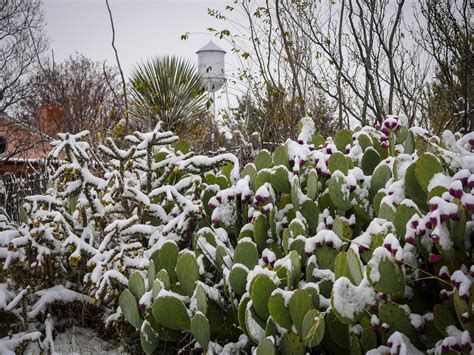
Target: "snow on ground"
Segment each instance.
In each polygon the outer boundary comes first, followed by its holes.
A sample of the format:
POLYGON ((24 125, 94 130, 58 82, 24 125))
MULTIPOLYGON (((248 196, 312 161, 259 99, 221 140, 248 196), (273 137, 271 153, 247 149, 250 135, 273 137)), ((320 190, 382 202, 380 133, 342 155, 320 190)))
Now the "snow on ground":
MULTIPOLYGON (((53 354, 64 355, 112 355, 127 354, 121 345, 113 344, 109 343, 98 337, 96 333, 90 329, 79 327, 73 327, 62 333, 56 335, 54 339, 54 350, 53 354)), ((37 355, 42 354, 37 343, 31 343, 26 349, 25 354, 30 355, 37 355)))

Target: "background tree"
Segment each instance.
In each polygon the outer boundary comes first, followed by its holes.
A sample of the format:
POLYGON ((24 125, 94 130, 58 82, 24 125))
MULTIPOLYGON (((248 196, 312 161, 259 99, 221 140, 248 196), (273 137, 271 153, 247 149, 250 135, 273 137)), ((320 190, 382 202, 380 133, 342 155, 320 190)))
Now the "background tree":
POLYGON ((474 84, 472 80, 474 63, 473 52, 473 42, 470 11, 470 3, 466 0, 444 1, 422 0, 419 5, 419 11, 416 12, 417 26, 413 31, 417 42, 428 54, 434 63, 435 78, 426 91, 426 105, 423 111, 423 118, 430 123, 436 134, 445 129, 472 131, 474 127, 474 111, 471 107, 474 100, 474 84))
POLYGON ((116 69, 99 62, 94 62, 90 59, 80 54, 76 54, 58 65, 54 65, 39 71, 30 79, 29 83, 37 93, 35 97, 25 100, 23 107, 23 116, 33 124, 39 116, 39 109, 45 105, 52 105, 59 106, 63 114, 63 118, 59 127, 61 131, 75 133, 88 129, 91 133, 90 139, 93 143, 102 142, 106 138, 114 133, 114 129, 120 130, 119 122, 123 118, 122 103, 123 98, 120 94, 119 77, 116 69))
POLYGON ((34 93, 35 88, 31 86, 28 80, 28 76, 34 68, 38 66, 41 57, 48 47, 48 41, 44 30, 45 24, 44 15, 40 7, 42 3, 38 0, 0 0, 0 112, 5 111, 12 113, 18 103, 27 98, 31 97, 34 93))
POLYGON ((160 58, 156 57, 136 66, 131 75, 129 92, 130 96, 130 116, 143 127, 151 129, 160 121, 162 125, 162 130, 169 130, 183 138, 192 141, 201 137, 203 125, 208 115, 207 106, 208 100, 206 96, 202 79, 195 67, 191 62, 175 57, 166 57, 160 58))

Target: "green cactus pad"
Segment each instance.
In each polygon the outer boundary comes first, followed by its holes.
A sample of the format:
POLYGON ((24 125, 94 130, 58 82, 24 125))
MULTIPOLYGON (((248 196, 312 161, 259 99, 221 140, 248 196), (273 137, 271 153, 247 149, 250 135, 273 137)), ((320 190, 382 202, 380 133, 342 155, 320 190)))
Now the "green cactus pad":
POLYGON ((425 193, 429 192, 428 191, 428 185, 433 176, 437 173, 443 172, 443 168, 441 164, 437 158, 433 154, 429 153, 426 153, 419 157, 415 164, 415 172, 416 178, 419 184, 425 193))
POLYGON ((365 151, 362 157, 361 164, 361 168, 365 175, 372 175, 374 171, 374 170, 379 164, 381 160, 381 156, 380 155, 374 148, 370 147, 368 147, 365 151))
POLYGON ((241 173, 241 177, 249 176, 250 177, 250 181, 249 185, 252 190, 256 189, 255 188, 255 182, 257 174, 257 171, 254 164, 250 163, 249 163, 242 169, 241 173))
POLYGON ((300 188, 300 184, 299 180, 297 176, 294 176, 291 182, 291 199, 293 206, 293 207, 296 211, 299 210, 299 205, 300 201, 299 200, 299 195, 301 191, 300 188))
POLYGON ((283 335, 280 342, 280 350, 282 355, 305 355, 305 350, 304 345, 300 336, 294 333, 288 332, 283 335))
POLYGON ((165 269, 161 269, 156 275, 156 278, 162 282, 165 288, 165 289, 169 290, 171 286, 171 282, 167 271, 165 269))
POLYGON ((207 295, 202 286, 200 283, 197 283, 194 293, 193 297, 196 299, 196 305, 197 311, 198 311, 205 315, 207 314, 208 303, 207 300, 207 295))
POLYGON ((137 301, 134 295, 127 289, 125 289, 120 296, 119 300, 119 304, 123 314, 129 323, 137 329, 140 329, 142 322, 142 318, 140 313, 138 307, 137 301))
POLYGON ((339 347, 346 349, 350 349, 350 341, 349 326, 341 322, 336 316, 333 312, 329 312, 326 316, 326 328, 333 342, 339 347))
POLYGON ((285 144, 278 146, 275 150, 273 154, 273 160, 274 166, 277 166, 282 165, 289 169, 290 168, 289 164, 288 153, 288 148, 286 144, 285 144))
POLYGON ((250 285, 249 291, 252 302, 252 306, 260 319, 265 320, 269 317, 268 300, 270 296, 273 291, 277 287, 270 277, 264 274, 258 274, 252 281, 250 285))
POLYGON ((277 353, 274 343, 274 339, 273 341, 272 338, 267 336, 267 337, 261 340, 258 345, 256 351, 256 355, 276 355, 277 353))
POLYGON ((380 304, 379 309, 379 317, 381 322, 387 323, 391 327, 386 335, 388 337, 396 331, 398 331, 406 335, 410 340, 416 347, 420 347, 421 345, 418 335, 415 329, 412 325, 409 317, 401 307, 396 304, 392 302, 389 302, 380 304))
POLYGON ((179 247, 173 242, 165 242, 161 247, 158 255, 159 259, 159 265, 166 270, 172 283, 176 281, 176 276, 175 269, 178 255, 179 251, 179 247))
POLYGON ((434 308, 433 313, 433 320, 436 327, 440 333, 444 336, 448 336, 446 329, 449 326, 457 324, 456 315, 453 310, 445 305, 441 304, 437 304, 434 308))
POLYGON ((362 133, 358 135, 357 139, 361 148, 362 148, 362 151, 365 151, 367 148, 372 146, 372 140, 367 134, 363 133, 362 133))
POLYGON ((305 218, 308 225, 308 230, 310 235, 315 235, 317 230, 319 218, 319 210, 317 204, 312 200, 308 199, 303 202, 300 207, 300 211, 304 218, 305 218))
POLYGON ((207 349, 210 339, 210 327, 208 319, 200 312, 194 314, 191 320, 191 332, 194 337, 204 349, 207 349))
POLYGON ((259 151, 255 158, 255 164, 257 171, 259 171, 263 169, 271 168, 273 164, 273 160, 271 155, 268 150, 263 149, 259 151))
POLYGON ((279 335, 278 329, 276 324, 271 317, 268 317, 265 328, 265 336, 275 336, 279 335))
POLYGON ((377 346, 377 336, 376 332, 372 329, 371 328, 367 328, 362 330, 360 337, 360 342, 362 349, 363 352, 366 353, 370 350, 376 348, 377 346))
POLYGON ((248 294, 244 294, 241 299, 238 307, 237 314, 239 325, 243 331, 246 335, 249 335, 246 325, 245 320, 245 316, 248 302, 250 302, 250 298, 248 294))
MULTIPOLYGON (((463 329, 469 331, 470 334, 474 334, 474 322, 472 321, 473 315, 472 308, 469 302, 460 298, 458 290, 454 290, 453 299, 455 309, 459 323, 463 329), (467 314, 471 320, 466 323, 462 321, 461 316, 463 314, 467 314)), ((471 286, 471 292, 474 290, 474 286, 471 286)), ((472 303, 472 299, 470 302, 472 303)))
POLYGON ((324 316, 316 309, 312 309, 307 312, 303 319, 302 328, 302 336, 305 346, 310 347, 314 347, 318 345, 322 340, 324 336, 325 328, 325 323, 324 316))
POLYGON ((190 253, 184 253, 179 255, 176 266, 176 275, 181 287, 187 296, 191 296, 194 291, 196 282, 199 278, 199 267, 197 262, 194 256, 190 253))
POLYGON ((376 169, 375 169, 371 179, 370 195, 375 196, 380 189, 384 188, 388 180, 391 178, 392 174, 390 169, 387 165, 383 164, 379 164, 376 169))
POLYGON ((344 175, 338 171, 331 175, 329 182, 329 195, 332 202, 337 209, 344 211, 351 209, 352 205, 350 198, 349 190, 345 181, 344 175))
POLYGON ((335 259, 338 253, 338 252, 335 248, 329 247, 325 245, 320 246, 322 247, 316 248, 314 253, 316 256, 318 267, 321 269, 327 269, 334 270, 334 265, 335 259))
POLYGON ((132 273, 129 279, 128 286, 128 287, 131 292, 135 297, 137 301, 138 302, 145 292, 145 285, 144 280, 142 276, 138 271, 132 273))
POLYGON ((353 237, 352 236, 353 233, 348 221, 337 216, 334 221, 333 226, 333 230, 336 234, 337 236, 343 240, 349 240, 353 237))
POLYGON ((346 129, 342 129, 338 131, 337 132, 334 137, 334 142, 338 150, 344 152, 347 145, 352 145, 352 133, 350 130, 346 129))
POLYGON ((345 155, 340 152, 335 152, 329 157, 328 162, 328 167, 331 173, 333 173, 338 170, 342 172, 345 175, 349 174, 348 173, 348 163, 346 158, 345 155))
POLYGON ((255 191, 259 188, 264 184, 267 183, 265 182, 271 183, 271 171, 267 169, 266 170, 262 170, 257 173, 255 181, 255 191))
POLYGON ((216 195, 216 192, 209 188, 205 190, 204 191, 202 195, 202 205, 206 214, 206 216, 210 219, 212 215, 212 211, 209 207, 209 200, 216 195))
POLYGON ((383 201, 380 205, 379 211, 377 216, 380 218, 385 219, 389 221, 393 221, 395 217, 396 211, 395 207, 384 202, 383 201))
POLYGON ((427 198, 426 194, 418 182, 415 172, 416 166, 415 164, 411 164, 407 169, 405 175, 405 191, 406 195, 414 201, 420 209, 425 210, 427 209, 427 203, 426 205, 427 198))
POLYGON ((253 232, 254 236, 254 240, 256 244, 258 249, 260 252, 264 249, 266 248, 267 243, 267 239, 269 227, 267 219, 265 215, 261 214, 260 215, 259 214, 255 220, 253 232))
POLYGON ((354 250, 350 248, 349 248, 347 252, 347 254, 346 258, 349 271, 351 278, 349 279, 353 280, 355 285, 359 285, 362 280, 364 275, 363 274, 362 264, 358 256, 354 250))
POLYGON ((163 283, 159 280, 157 279, 153 281, 152 288, 152 298, 155 299, 158 294, 161 290, 162 289, 162 285, 163 283))
POLYGON ((229 282, 231 287, 237 294, 241 295, 245 293, 246 281, 247 276, 248 274, 247 270, 242 267, 241 264, 234 264, 234 265, 229 275, 229 282))
POLYGON ((157 333, 155 332, 153 328, 147 320, 145 320, 142 325, 141 327, 140 334, 140 340, 143 351, 147 354, 151 354, 155 351, 157 347, 159 342, 159 338, 157 333))
POLYGON ((165 296, 161 296, 155 299, 152 306, 152 312, 155 319, 163 326, 170 329, 177 330, 190 330, 190 319, 185 306, 183 302, 177 298, 173 296, 165 296))
POLYGON ((377 193, 376 193, 373 199, 373 206, 375 214, 376 215, 378 216, 380 211, 380 207, 382 199, 386 196, 386 193, 382 191, 381 191, 377 193))
POLYGON ((348 278, 354 286, 356 284, 352 277, 351 272, 350 274, 347 258, 347 253, 343 251, 339 253, 338 253, 335 259, 334 268, 335 279, 337 279, 343 276, 348 278))
POLYGON ((402 204, 402 205, 398 206, 393 222, 394 225, 398 236, 401 240, 405 237, 406 229, 406 225, 412 216, 418 212, 416 208, 407 206, 402 204))
POLYGON ((281 193, 290 193, 291 189, 291 188, 289 180, 289 175, 288 169, 284 166, 280 165, 272 171, 270 181, 273 188, 277 191, 281 193))
POLYGON ((298 334, 302 334, 302 325, 304 317, 308 311, 314 308, 311 296, 309 294, 305 289, 299 289, 294 291, 293 295, 289 299, 288 307, 291 319, 298 333, 298 334))
POLYGON ((366 273, 369 282, 374 289, 379 292, 390 294, 403 293, 405 286, 404 277, 402 272, 397 264, 386 258, 383 258, 378 264, 378 271, 380 275, 379 281, 375 282, 370 278, 371 270, 370 265, 367 265, 366 273))
POLYGON ((253 242, 248 241, 244 241, 238 243, 234 253, 234 263, 239 263, 245 265, 247 268, 252 269, 258 264, 259 257, 258 250, 256 246, 253 242))
POLYGON ((149 263, 147 270, 148 286, 148 290, 151 290, 156 276, 156 271, 155 266, 153 260, 150 260, 149 263))
POLYGON ((313 144, 314 147, 317 148, 321 145, 325 143, 325 140, 323 136, 318 134, 319 135, 313 135, 310 141, 310 144, 313 144))
POLYGON ((292 325, 292 321, 289 312, 288 307, 285 303, 285 299, 281 293, 273 293, 268 300, 268 306, 269 312, 272 318, 280 327, 290 330, 292 325))
POLYGON ((318 185, 318 175, 316 171, 317 170, 312 169, 308 174, 307 179, 306 189, 308 198, 312 199, 310 200, 315 200, 318 195, 319 190, 318 185))

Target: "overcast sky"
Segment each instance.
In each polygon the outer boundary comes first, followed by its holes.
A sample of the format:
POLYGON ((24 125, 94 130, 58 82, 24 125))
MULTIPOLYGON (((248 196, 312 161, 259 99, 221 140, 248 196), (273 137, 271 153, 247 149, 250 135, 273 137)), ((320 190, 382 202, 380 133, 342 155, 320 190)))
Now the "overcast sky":
MULTIPOLYGON (((207 14, 207 8, 220 8, 227 3, 223 0, 109 0, 113 15, 116 33, 116 44, 124 71, 128 74, 136 63, 155 55, 177 55, 197 62, 196 51, 212 39, 217 44, 228 51, 229 49, 225 42, 208 34, 207 27, 218 27, 218 22, 207 14), (185 41, 180 39, 181 35, 187 32, 191 32, 190 38, 185 41)), ((77 51, 96 61, 106 60, 110 65, 115 65, 115 57, 111 44, 112 32, 108 13, 104 0, 43 0, 43 7, 47 22, 47 28, 56 62, 61 61, 77 51)))

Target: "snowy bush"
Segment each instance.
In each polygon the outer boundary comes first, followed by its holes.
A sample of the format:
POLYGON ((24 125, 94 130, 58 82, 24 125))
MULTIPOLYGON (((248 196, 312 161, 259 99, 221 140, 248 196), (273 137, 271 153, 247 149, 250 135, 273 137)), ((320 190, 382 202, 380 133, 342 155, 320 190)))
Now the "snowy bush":
POLYGON ((53 185, 44 196, 27 197, 22 212, 25 221, 19 226, 3 222, 0 233, 0 261, 7 276, 0 288, 0 313, 8 314, 20 340, 31 329, 27 324, 45 319, 46 309, 55 317, 53 304, 63 302, 102 304, 104 324, 126 320, 139 331, 141 346, 146 353, 159 352, 164 343, 215 353, 256 350, 257 354, 300 353, 318 348, 331 353, 355 352, 416 353, 430 350, 439 353, 450 351, 467 352, 472 351, 474 274, 471 251, 474 202, 474 132, 463 136, 446 132, 439 138, 418 127, 406 128, 406 117, 388 116, 381 127, 344 130, 326 139, 316 133, 311 119, 302 118, 297 141, 289 140, 272 153, 259 151, 254 162, 239 170, 238 161, 231 153, 212 158, 194 155, 169 132, 136 133, 128 138, 128 149, 122 150, 111 140, 100 150, 111 158, 110 163, 93 162, 93 156, 80 135, 61 135, 51 157, 68 156, 53 175, 53 185))

